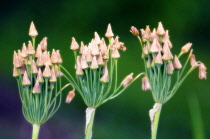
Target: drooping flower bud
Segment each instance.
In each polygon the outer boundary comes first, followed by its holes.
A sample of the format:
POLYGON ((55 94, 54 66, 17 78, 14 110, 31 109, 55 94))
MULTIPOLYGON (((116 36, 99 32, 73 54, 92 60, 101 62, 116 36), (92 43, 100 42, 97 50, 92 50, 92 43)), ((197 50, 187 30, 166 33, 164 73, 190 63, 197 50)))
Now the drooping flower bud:
POLYGON ((151 88, 148 78, 146 76, 142 78, 142 90, 145 91, 147 90, 151 90, 151 88))
POLYGON ((207 69, 205 65, 202 63, 199 65, 199 78, 202 79, 207 79, 206 73, 207 75, 206 69, 207 69))
POLYGON ((139 34, 139 32, 137 28, 133 26, 132 25, 130 32, 133 34, 131 35, 138 36, 139 34))
POLYGON ((191 54, 190 57, 190 63, 192 67, 197 67, 198 65, 196 61, 195 55, 193 54, 191 54))
POLYGON ((107 30, 105 34, 106 37, 109 38, 113 37, 114 35, 112 31, 111 25, 109 23, 107 29, 107 30))
POLYGON ((174 67, 172 62, 170 60, 167 66, 167 73, 168 75, 172 75, 174 70, 174 67))
POLYGON ((29 36, 34 37, 35 37, 39 34, 38 33, 34 25, 33 21, 32 20, 29 31, 29 36))
POLYGON ((182 66, 177 56, 175 54, 174 61, 174 69, 177 69, 178 70, 182 68, 182 66))
POLYGON ((41 49, 42 51, 46 51, 47 49, 47 37, 44 37, 40 43, 41 49))
POLYGON ((159 22, 158 25, 157 31, 157 35, 161 35, 161 36, 165 35, 165 31, 161 22, 159 22))
POLYGON ((77 43, 75 38, 73 37, 72 36, 72 40, 71 44, 70 49, 74 50, 78 50, 79 48, 79 44, 77 43))
POLYGON ((64 102, 69 103, 70 103, 75 96, 75 90, 71 90, 70 92, 69 90, 68 96, 67 94, 66 101, 64 102))
POLYGON ((96 57, 97 56, 94 56, 90 67, 92 69, 98 69, 98 63, 96 57))
POLYGON ((40 84, 38 80, 36 80, 36 82, 33 88, 33 89, 32 93, 37 94, 39 94, 41 92, 41 88, 40 84))
POLYGON ((192 45, 192 43, 189 43, 185 44, 181 49, 182 54, 183 53, 187 53, 190 49, 192 45))
POLYGON ((22 81, 22 85, 26 87, 28 87, 31 83, 28 76, 26 71, 25 71, 22 81))
POLYGON ((51 76, 51 71, 49 67, 49 65, 46 65, 44 70, 43 73, 43 77, 48 78, 52 77, 51 76))
POLYGON ((133 79, 133 73, 132 73, 128 75, 123 79, 123 80, 121 84, 125 87, 127 87, 133 79))

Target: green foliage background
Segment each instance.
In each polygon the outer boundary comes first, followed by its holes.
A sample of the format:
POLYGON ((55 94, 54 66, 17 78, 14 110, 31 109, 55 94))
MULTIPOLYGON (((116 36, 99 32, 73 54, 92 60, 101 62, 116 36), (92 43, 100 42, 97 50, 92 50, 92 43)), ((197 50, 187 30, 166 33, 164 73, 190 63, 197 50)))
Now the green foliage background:
MULTIPOLYGON (((104 36, 108 23, 112 24, 114 34, 119 35, 121 41, 123 41, 127 47, 127 51, 122 53, 119 62, 120 79, 132 72, 136 74, 143 71, 143 62, 141 58, 141 51, 137 39, 129 33, 129 29, 133 25, 140 29, 150 24, 151 28, 157 27, 157 23, 161 21, 166 29, 169 29, 172 43, 174 47, 172 51, 177 54, 185 43, 192 42, 194 51, 198 60, 202 61, 206 64, 207 68, 210 67, 209 56, 210 21, 209 2, 206 0, 170 0, 155 1, 123 0, 108 0, 104 1, 88 0, 75 1, 71 0, 59 0, 43 1, 39 0, 33 1, 22 1, 8 1, 2 2, 0 10, 0 64, 0 139, 26 139, 30 138, 31 132, 31 127, 24 119, 21 112, 21 106, 18 94, 17 85, 15 80, 12 76, 12 59, 13 51, 21 48, 23 42, 29 41, 28 30, 30 22, 33 20, 39 33, 37 40, 39 41, 46 36, 48 37, 48 50, 54 49, 60 49, 65 65, 73 74, 74 70, 74 64, 73 53, 69 49, 71 39, 74 35, 78 42, 83 41, 87 44, 93 36, 94 31, 97 31, 101 37, 104 36)), ((141 81, 139 79, 119 97, 101 106, 96 112, 96 117, 93 132, 93 139, 125 139, 129 138, 136 139, 150 139, 150 122, 148 112, 154 104, 150 91, 144 92, 141 89, 141 81)), ((184 83, 173 98, 163 108, 160 120, 158 136, 159 139, 193 139, 192 120, 189 110, 188 101, 193 94, 197 97, 200 104, 200 109, 206 137, 210 139, 210 132, 208 132, 210 125, 209 119, 210 115, 210 105, 209 98, 210 80, 198 80, 198 70, 196 70, 184 83)), ((63 99, 63 104, 59 110, 46 124, 41 127, 40 139, 81 139, 84 137, 85 115, 85 106, 78 93, 71 104, 65 104, 63 99)), ((64 93, 64 100, 67 93, 67 89, 64 93)))

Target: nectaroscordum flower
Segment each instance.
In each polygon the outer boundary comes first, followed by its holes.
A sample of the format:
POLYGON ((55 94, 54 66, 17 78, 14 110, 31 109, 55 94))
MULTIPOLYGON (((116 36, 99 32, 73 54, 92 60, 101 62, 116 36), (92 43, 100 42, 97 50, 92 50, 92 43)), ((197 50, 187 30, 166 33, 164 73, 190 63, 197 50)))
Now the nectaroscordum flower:
MULTIPOLYGON (((81 43, 80 49, 73 38, 72 42, 71 47, 74 53, 76 60, 76 81, 73 77, 64 67, 60 67, 64 70, 64 74, 67 79, 75 88, 79 92, 88 108, 87 107, 86 114, 86 126, 85 135, 86 135, 85 139, 91 139, 92 135, 92 129, 95 112, 96 108, 108 101, 115 98, 119 95, 142 74, 139 75, 133 78, 133 73, 132 73, 125 77, 119 85, 118 78, 118 61, 120 58, 120 50, 126 50, 124 43, 120 42, 118 36, 114 37, 110 23, 105 34, 109 41, 109 44, 107 45, 104 39, 99 37, 98 33, 94 32, 94 37, 88 45, 81 43)), ((69 102, 71 97, 67 97, 66 101, 69 102)))
MULTIPOLYGON (((156 139, 156 135, 160 112, 163 104, 164 104, 172 98, 178 89, 189 74, 197 67, 199 67, 199 79, 206 79, 206 69, 205 65, 201 62, 195 60, 195 55, 193 54, 191 49, 192 43, 188 43, 182 47, 179 55, 173 55, 171 51, 172 47, 172 44, 170 40, 169 31, 165 30, 161 22, 159 22, 157 30, 154 28, 152 34, 148 25, 145 30, 141 28, 141 33, 140 37, 136 32, 135 34, 136 28, 132 26, 131 29, 131 33, 139 39, 142 50, 142 57, 144 61, 145 67, 146 76, 148 79, 149 83, 155 103, 154 107, 149 111, 150 115, 152 130, 152 139, 156 139), (187 58, 186 62, 182 65, 179 59, 180 59, 182 55, 189 52, 189 56, 187 58), (191 66, 187 71, 187 66, 190 61, 191 66)), ((147 90, 145 78, 142 78, 142 89, 147 90)))
POLYGON ((55 73, 58 72, 61 76, 60 70, 60 66, 62 62, 62 59, 59 52, 54 50, 52 55, 50 58, 50 52, 47 51, 47 38, 45 37, 38 45, 37 50, 35 47, 35 38, 38 34, 33 22, 32 22, 29 30, 29 34, 32 38, 32 42, 28 40, 28 46, 26 46, 24 42, 22 49, 14 52, 13 61, 14 68, 13 69, 13 76, 16 78, 18 85, 20 97, 22 104, 22 111, 25 118, 29 123, 33 125, 32 139, 38 139, 39 130, 41 125, 45 123, 49 119, 50 119, 60 106, 62 97, 61 93, 69 84, 61 88, 61 78, 56 76, 55 73))

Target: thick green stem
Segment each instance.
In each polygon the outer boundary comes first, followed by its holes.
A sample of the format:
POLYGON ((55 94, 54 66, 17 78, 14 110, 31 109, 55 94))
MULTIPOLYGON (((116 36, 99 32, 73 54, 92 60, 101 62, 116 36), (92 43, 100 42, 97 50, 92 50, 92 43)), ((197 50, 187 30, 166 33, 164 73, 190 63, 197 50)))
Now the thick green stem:
POLYGON ((86 111, 86 124, 85 135, 85 139, 91 139, 92 137, 92 129, 94 120, 95 112, 96 109, 94 108, 88 107, 86 111))
POLYGON ((40 126, 39 124, 33 124, 33 130, 32 135, 32 139, 38 139, 39 134, 40 126))
POLYGON ((157 132, 158 128, 159 119, 161 111, 162 106, 160 107, 159 107, 154 116, 154 123, 150 126, 152 126, 152 138, 150 139, 156 139, 157 132))

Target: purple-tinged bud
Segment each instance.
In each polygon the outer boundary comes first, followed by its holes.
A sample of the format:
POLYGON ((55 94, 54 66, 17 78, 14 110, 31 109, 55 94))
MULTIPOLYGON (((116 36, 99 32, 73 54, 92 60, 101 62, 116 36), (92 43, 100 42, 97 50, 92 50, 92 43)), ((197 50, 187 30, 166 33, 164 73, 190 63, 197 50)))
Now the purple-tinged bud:
POLYGON ((56 78, 55 71, 53 67, 51 71, 51 76, 49 80, 51 83, 55 83, 57 79, 56 78))
POLYGON ((107 29, 107 30, 105 34, 106 37, 109 38, 113 37, 114 35, 112 31, 111 25, 109 23, 107 29))
POLYGON ((157 35, 164 36, 165 35, 165 31, 161 22, 159 22, 158 25, 157 31, 157 35))
POLYGON ((25 72, 22 80, 22 84, 24 87, 28 87, 31 83, 29 79, 26 71, 25 72))
POLYGON ((133 26, 132 25, 130 32, 133 33, 131 34, 135 36, 139 36, 139 32, 137 28, 133 26))
POLYGON ((162 51, 159 51, 155 58, 154 64, 155 63, 157 65, 162 65, 163 63, 161 52, 162 51))
POLYGON ((153 41, 149 51, 152 53, 158 53, 159 51, 158 47, 157 46, 157 40, 156 37, 153 41))
POLYGON ((33 21, 32 20, 29 31, 29 36, 34 37, 35 37, 39 34, 38 33, 34 25, 33 21))
POLYGON ((191 54, 190 57, 190 63, 192 67, 196 67, 199 66, 196 61, 195 55, 193 54, 191 54))
POLYGON ((207 69, 205 65, 202 63, 199 65, 199 79, 207 79, 206 73, 207 75, 206 69, 207 69))
POLYGON ((167 66, 167 73, 168 75, 172 75, 174 70, 174 67, 172 62, 170 60, 167 66))
POLYGON ((72 36, 72 40, 71 44, 70 49, 74 50, 78 50, 79 48, 79 44, 77 43, 75 38, 73 37, 72 36))
POLYGON ((97 59, 97 61, 99 66, 103 66, 104 64, 104 62, 101 51, 97 59))
POLYGON ((32 62, 32 72, 33 74, 37 74, 38 73, 38 69, 34 60, 32 62))
POLYGON ((81 44, 79 53, 82 54, 83 54, 84 46, 84 44, 81 40, 81 44))
POLYGON ((85 74, 84 73, 81 65, 81 60, 80 56, 77 56, 76 69, 76 74, 77 76, 81 76, 85 74))
POLYGON ((123 79, 123 80, 121 84, 125 87, 127 87, 133 79, 133 73, 132 73, 128 75, 123 79))
POLYGON ((182 66, 177 56, 175 54, 174 61, 174 69, 178 70, 182 68, 182 66))
POLYGON ((38 72, 37 79, 39 82, 39 83, 43 83, 44 81, 42 74, 42 72, 40 68, 39 68, 38 72))
POLYGON ((51 61, 54 65, 55 64, 58 62, 57 54, 55 50, 53 49, 51 57, 51 61))
POLYGON ((117 48, 114 48, 112 54, 112 58, 116 59, 120 58, 120 56, 119 52, 117 48))
POLYGON ((13 67, 13 77, 18 77, 19 75, 17 69, 18 68, 13 67))
POLYGON ((31 42, 32 41, 28 41, 28 52, 27 50, 28 55, 34 55, 35 53, 35 51, 31 42))
POLYGON ((32 93, 37 94, 39 94, 41 92, 41 88, 40 84, 38 80, 36 80, 36 82, 33 88, 32 93))
POLYGON ((39 57, 37 56, 42 55, 41 46, 42 45, 38 44, 35 55, 35 57, 39 57))
POLYGON ((71 90, 70 92, 69 90, 68 96, 67 94, 66 101, 64 102, 69 103, 70 103, 75 96, 75 90, 71 90))
POLYGON ((151 90, 151 88, 148 78, 146 76, 142 78, 142 90, 145 91, 147 90, 151 90))
POLYGON ((51 76, 51 71, 49 67, 49 65, 46 65, 44 70, 43 73, 43 77, 46 78, 50 78, 51 76))
POLYGON ((22 57, 25 58, 28 56, 28 52, 26 51, 28 51, 26 46, 24 42, 23 44, 21 54, 22 57))

